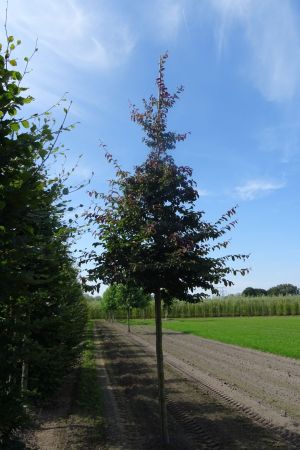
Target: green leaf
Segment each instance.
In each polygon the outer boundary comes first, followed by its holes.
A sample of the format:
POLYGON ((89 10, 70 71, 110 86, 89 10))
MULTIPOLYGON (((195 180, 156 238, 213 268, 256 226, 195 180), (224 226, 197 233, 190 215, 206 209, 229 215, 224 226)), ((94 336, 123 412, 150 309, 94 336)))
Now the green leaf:
MULTIPOLYGON (((20 81, 22 78, 22 77, 21 73, 17 71, 13 71, 12 74, 13 79, 16 80, 20 81)), ((20 91, 25 90, 22 88, 20 88, 20 91)))
POLYGON ((29 96, 25 98, 24 97, 23 102, 24 104, 28 104, 32 102, 34 99, 32 96, 29 96))
POLYGON ((0 111, 0 117, 1 119, 4 115, 3 111, 0 111))
POLYGON ((28 121, 26 120, 22 120, 21 122, 24 128, 29 128, 30 125, 28 121))
POLYGON ((15 108, 10 108, 12 109, 8 110, 8 114, 12 117, 17 115, 17 109, 15 108))
POLYGON ((40 149, 39 152, 39 156, 42 158, 44 158, 47 154, 48 153, 47 150, 44 149, 40 149))
POLYGON ((19 38, 16 43, 18 45, 22 44, 21 43, 21 40, 19 38))
POLYGON ((10 60, 9 63, 13 66, 17 66, 17 61, 14 59, 10 60))
POLYGON ((20 127, 19 123, 15 122, 14 122, 9 125, 11 130, 11 131, 15 132, 19 131, 20 127))
POLYGON ((9 38, 7 39, 8 43, 10 43, 14 41, 14 37, 12 35, 7 37, 9 38))
POLYGON ((28 57, 24 57, 24 61, 27 62, 29 62, 29 58, 28 57))
POLYGON ((15 45, 13 44, 10 45, 10 50, 14 50, 15 49, 15 45))
POLYGON ((3 201, 0 201, 0 209, 4 209, 4 208, 6 205, 7 204, 3 201))
POLYGON ((69 189, 68 188, 64 188, 62 192, 64 196, 65 195, 68 195, 69 193, 69 189))

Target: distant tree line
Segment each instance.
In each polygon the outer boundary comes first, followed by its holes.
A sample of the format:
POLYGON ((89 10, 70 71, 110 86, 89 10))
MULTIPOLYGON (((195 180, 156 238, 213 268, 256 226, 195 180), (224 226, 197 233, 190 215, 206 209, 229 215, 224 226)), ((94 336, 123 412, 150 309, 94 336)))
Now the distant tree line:
POLYGON ((298 295, 300 294, 300 290, 297 286, 290 284, 279 284, 267 290, 259 288, 247 287, 242 293, 243 296, 250 297, 271 296, 281 296, 294 295, 298 295))
MULTIPOLYGON (((66 173, 56 177, 51 176, 49 162, 54 161, 60 152, 57 141, 62 131, 67 130, 64 119, 60 126, 56 126, 48 111, 42 115, 26 113, 25 106, 34 100, 21 85, 31 58, 24 58, 25 69, 21 72, 16 69, 17 61, 13 56, 14 49, 21 43, 12 36, 7 36, 7 41, 0 49, 0 344, 0 447, 8 448, 8 440, 28 423, 32 406, 49 398, 79 356, 81 336, 86 322, 86 308, 73 259, 70 254, 70 240, 74 234, 74 228, 64 220, 64 213, 71 209, 67 200, 66 173)), ((65 109, 65 118, 69 110, 65 109)))

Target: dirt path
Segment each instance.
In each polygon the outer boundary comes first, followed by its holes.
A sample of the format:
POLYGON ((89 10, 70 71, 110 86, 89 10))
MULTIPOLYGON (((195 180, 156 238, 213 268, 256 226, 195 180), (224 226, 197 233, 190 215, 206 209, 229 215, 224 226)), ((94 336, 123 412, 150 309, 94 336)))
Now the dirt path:
MULTIPOLYGON (((166 331, 164 338, 164 345, 166 360, 166 385, 168 400, 169 422, 172 449, 220 449, 224 450, 245 449, 300 449, 300 440, 293 444, 293 434, 283 431, 289 429, 293 431, 298 429, 299 406, 294 398, 298 392, 290 378, 298 379, 299 365, 292 360, 267 355, 205 340, 192 336, 166 331), (268 422, 271 418, 276 427, 268 422)), ((121 440, 124 449, 159 449, 159 419, 157 415, 156 371, 153 347, 155 335, 150 327, 134 327, 134 333, 128 334, 122 325, 99 322, 97 326, 100 337, 104 357, 118 411, 122 432, 121 440)))

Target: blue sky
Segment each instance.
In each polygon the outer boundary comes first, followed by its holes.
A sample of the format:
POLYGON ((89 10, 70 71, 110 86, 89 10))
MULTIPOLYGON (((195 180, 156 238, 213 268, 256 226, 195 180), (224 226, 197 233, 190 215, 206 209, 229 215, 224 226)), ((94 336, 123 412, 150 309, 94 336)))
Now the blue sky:
MULTIPOLYGON (((225 289, 225 293, 239 292, 248 286, 267 288, 285 281, 300 286, 299 206, 300 130, 300 8, 298 0, 87 0, 83 2, 78 0, 9 0, 9 32, 22 40, 20 55, 30 54, 37 37, 39 50, 31 64, 32 71, 25 81, 36 99, 35 107, 38 112, 52 105, 66 92, 73 102, 70 119, 79 123, 73 133, 63 136, 62 141, 69 150, 67 164, 70 168, 79 155, 83 153, 74 181, 85 179, 94 171, 91 187, 104 192, 111 173, 99 148, 99 141, 103 141, 124 167, 129 169, 144 159, 146 151, 141 142, 141 132, 129 119, 129 101, 140 106, 140 100, 155 92, 155 80, 159 55, 168 49, 170 55, 167 65, 166 79, 170 90, 183 83, 185 91, 169 118, 170 128, 180 132, 191 131, 188 140, 178 146, 174 155, 177 162, 193 167, 200 194, 198 207, 206 212, 206 218, 213 221, 238 202, 238 226, 231 236, 231 252, 252 253, 248 264, 252 272, 246 277, 235 277, 235 288, 225 289)), ((85 190, 77 194, 75 201, 89 203, 85 190)), ((5 0, 0 0, 2 23, 5 10, 5 0)), ((88 245, 91 239, 87 237, 79 245, 88 245)))

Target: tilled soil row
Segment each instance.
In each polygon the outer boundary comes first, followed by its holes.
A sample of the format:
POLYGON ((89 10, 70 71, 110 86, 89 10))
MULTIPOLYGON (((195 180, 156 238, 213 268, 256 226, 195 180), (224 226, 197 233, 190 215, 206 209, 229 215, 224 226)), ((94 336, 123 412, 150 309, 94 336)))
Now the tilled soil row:
MULTIPOLYGON (((259 423, 246 416, 247 411, 232 402, 230 398, 221 397, 219 393, 185 373, 177 366, 169 361, 166 365, 166 386, 169 417, 169 425, 172 449, 233 449, 295 449, 299 447, 289 439, 290 435, 283 436, 278 434, 277 430, 267 428, 268 424, 259 423)), ((103 344, 102 347, 114 394, 117 401, 122 419, 122 427, 125 433, 124 448, 147 449, 160 449, 158 407, 157 403, 156 370, 155 358, 152 349, 146 341, 142 339, 141 335, 128 334, 122 325, 100 322, 98 326, 103 344)))
MULTIPOLYGON (((196 375, 195 371, 191 372, 190 368, 184 363, 166 353, 165 358, 165 362, 186 376, 191 380, 195 381, 198 385, 205 389, 209 389, 212 395, 217 399, 221 399, 234 408, 259 424, 262 425, 270 430, 289 444, 295 446, 298 450, 300 447, 300 435, 281 426, 277 426, 268 418, 262 416, 250 407, 240 402, 235 400, 211 383, 201 381, 201 375, 196 375)), ((146 346, 153 352, 155 351, 155 347, 151 345, 146 340, 133 334, 132 338, 138 342, 146 346)))
MULTIPOLYGON (((116 448, 129 450, 160 449, 160 431, 155 374, 155 362, 144 348, 134 343, 123 334, 109 325, 101 323, 96 329, 102 343, 101 348, 110 383, 110 387, 118 408, 118 413, 116 418, 119 422, 119 428, 122 432, 121 440, 116 448)), ((188 439, 181 430, 181 427, 177 428, 171 423, 171 432, 175 434, 170 448, 186 450, 192 448, 188 439)))

